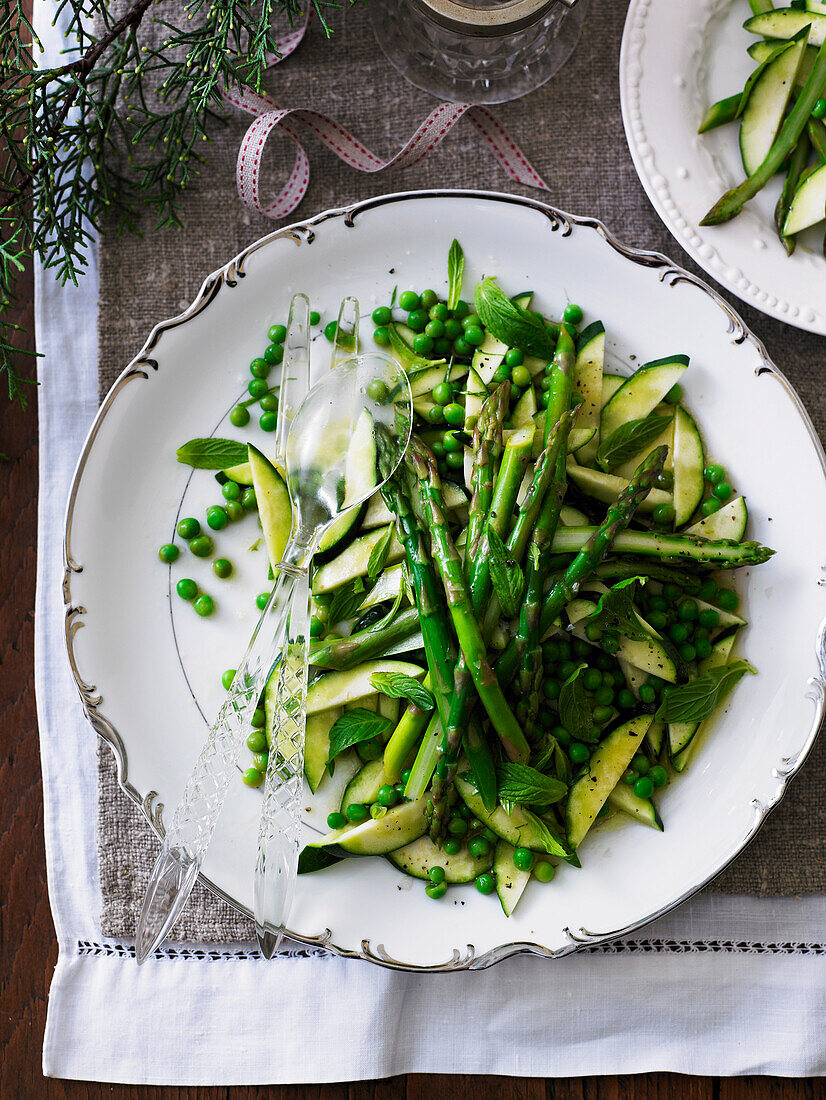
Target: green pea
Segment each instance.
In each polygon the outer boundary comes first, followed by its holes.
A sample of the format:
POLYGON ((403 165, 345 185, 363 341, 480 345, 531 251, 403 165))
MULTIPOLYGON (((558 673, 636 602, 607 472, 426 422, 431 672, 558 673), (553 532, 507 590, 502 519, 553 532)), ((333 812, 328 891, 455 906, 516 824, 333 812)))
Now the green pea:
POLYGON ((278 417, 276 412, 264 412, 259 419, 259 425, 261 429, 266 432, 272 432, 276 430, 278 425, 278 417))
POLYGON ((242 781, 248 786, 256 788, 260 786, 264 780, 264 775, 256 767, 252 767, 245 770, 242 774, 242 781))
POLYGON ((434 455, 439 459, 444 459, 447 452, 442 441, 437 439, 431 443, 431 449, 434 455))
POLYGON ((464 358, 470 356, 473 350, 472 346, 462 337, 455 339, 453 346, 453 350, 456 356, 464 358))
POLYGON ((377 800, 380 805, 388 807, 394 806, 398 800, 398 796, 393 786, 384 783, 379 789, 377 795, 377 800))
POLYGON ((443 882, 438 883, 432 882, 424 888, 427 896, 434 900, 441 899, 445 894, 447 890, 447 884, 443 882))
POLYGON ((466 317, 469 313, 469 307, 467 302, 461 299, 460 299, 452 311, 452 316, 460 320, 466 317))
POLYGON ((674 481, 674 475, 672 471, 664 469, 657 475, 656 484, 657 487, 666 491, 673 489, 674 481))
MULTIPOLYGON (((564 680, 570 677, 576 670, 576 664, 568 658, 566 658, 559 663, 558 672, 560 679, 564 680)), ((568 652, 570 653, 570 648, 568 652)))
POLYGON ((170 564, 178 559, 180 552, 179 547, 172 543, 162 545, 159 549, 158 553, 160 560, 166 564, 170 564))
POLYGON ((444 850, 447 855, 455 855, 459 853, 462 846, 461 841, 455 838, 447 838, 444 843, 444 850))
POLYGON ((232 563, 228 559, 220 558, 213 561, 213 570, 216 576, 220 579, 226 579, 231 576, 233 569, 232 563))
POLYGON ((594 708, 593 715, 594 721, 599 725, 603 725, 610 720, 613 714, 613 708, 606 705, 599 705, 594 708))
POLYGON ((723 480, 725 476, 725 471, 724 467, 718 464, 710 464, 704 468, 704 475, 705 479, 709 484, 714 485, 723 480))
POLYGON ((654 789, 654 785, 652 781, 649 777, 644 776, 637 779, 633 785, 633 790, 637 797, 646 799, 651 797, 654 789))
POLYGON ((573 325, 579 325, 583 319, 583 312, 580 306, 570 302, 566 307, 563 313, 563 320, 573 325))
POLYGON ((392 320, 392 311, 390 307, 384 306, 379 306, 374 309, 371 315, 373 323, 378 327, 383 327, 389 325, 392 320))
POLYGON ((442 440, 446 453, 460 452, 462 448, 462 444, 456 437, 453 431, 448 430, 444 432, 442 440))
POLYGON ((620 691, 617 697, 617 702, 621 709, 629 709, 635 706, 636 701, 634 695, 629 689, 625 688, 620 691))
POLYGON ((677 608, 677 614, 679 619, 686 622, 694 621, 698 618, 699 610, 696 602, 692 599, 685 598, 681 601, 677 608))
POLYGON ((687 640, 689 633, 689 627, 684 623, 679 623, 679 622, 672 625, 669 629, 669 635, 672 641, 678 644, 682 644, 687 640))
POLYGON ((229 690, 234 680, 237 670, 232 668, 224 671, 221 678, 222 685, 225 690, 229 690))
POLYGON ((716 581, 712 578, 707 578, 702 583, 697 593, 698 597, 706 601, 711 601, 716 597, 719 587, 716 581))
POLYGON ((702 502, 700 510, 703 517, 707 517, 719 511, 722 506, 720 501, 714 497, 710 497, 702 502))
POLYGON ((433 338, 422 332, 416 335, 413 340, 413 348, 416 353, 423 356, 430 356, 434 349, 435 343, 433 338))
POLYGON ((444 406, 444 418, 447 423, 453 425, 459 425, 463 423, 464 419, 464 410, 463 406, 456 402, 452 402, 444 406))
POLYGON ((661 611, 652 611, 648 613, 648 621, 651 626, 658 630, 662 630, 666 627, 668 620, 666 613, 661 611))
POLYGON ((476 858, 481 858, 487 856, 490 852, 491 844, 484 836, 478 836, 471 840, 468 846, 470 854, 476 858))
POLYGON ((739 597, 735 591, 731 589, 720 589, 717 595, 717 602, 720 608, 726 611, 734 611, 737 607, 739 603, 739 597))
POLYGON ((234 522, 240 520, 245 514, 245 510, 240 500, 231 500, 226 504, 226 509, 229 519, 234 522))
POLYGON ((226 501, 237 501, 240 497, 241 493, 240 486, 234 481, 228 480, 221 487, 222 494, 226 501))
POLYGON ((389 396, 389 390, 386 382, 381 379, 373 379, 368 385, 366 389, 367 396, 373 401, 378 404, 385 404, 389 396))
POLYGON ((214 530, 222 530, 228 524, 228 516, 226 511, 221 505, 214 505, 207 509, 206 517, 208 526, 214 530))
POLYGON ((712 649, 711 642, 706 638, 695 638, 694 646, 697 658, 701 659, 705 659, 711 655, 712 649))
POLYGON ((819 98, 814 105, 811 112, 812 117, 818 119, 822 119, 826 113, 826 98, 819 98))
POLYGON ((477 876, 475 880, 475 884, 478 891, 485 895, 491 894, 495 890, 496 886, 495 876, 490 873, 484 873, 477 876))
POLYGON ((246 387, 251 398, 259 399, 267 393, 269 388, 265 379, 261 378, 252 378, 246 387))
MULTIPOLYGON (((264 358, 269 367, 280 364, 282 362, 284 354, 284 349, 281 343, 272 343, 265 349, 264 358)), ((267 377, 267 374, 261 374, 257 377, 267 377)))
POLYGON ((444 422, 444 407, 440 405, 434 405, 427 411, 427 418, 430 424, 438 424, 444 422))
POLYGON ((571 745, 572 737, 569 731, 565 727, 558 725, 551 728, 551 734, 563 748, 571 745))
POLYGON ((347 817, 343 814, 339 812, 331 812, 327 818, 327 825, 330 830, 335 830, 343 828, 347 825, 348 821, 347 817))
POLYGON ((543 683, 542 688, 544 696, 547 700, 552 701, 558 699, 560 694, 561 688, 559 681, 552 679, 546 679, 543 683))
POLYGON ((268 331, 268 338, 273 343, 283 343, 287 334, 286 326, 279 324, 270 327, 268 331))
POLYGON ((595 668, 587 668, 582 676, 582 681, 586 689, 590 691, 594 691, 602 684, 602 676, 599 670, 595 668))
POLYGON ((638 753, 633 758, 631 762, 631 767, 640 775, 647 775, 650 769, 650 763, 648 759, 645 755, 638 753))
POLYGON ((511 368, 521 366, 524 362, 524 356, 521 350, 515 347, 508 349, 505 355, 504 360, 507 366, 511 368))
POLYGON ((251 718, 251 725, 257 729, 264 727, 266 719, 264 709, 260 707, 256 707, 251 718))
POLYGON ((510 369, 505 364, 501 364, 496 369, 493 375, 492 381, 495 383, 500 384, 506 381, 510 378, 510 369))
POLYGON ((704 628, 708 629, 712 629, 719 625, 720 617, 718 612, 712 608, 707 608, 699 612, 698 619, 699 624, 704 628))
POLYGON ((194 602, 193 607, 197 614, 202 617, 207 617, 212 615, 215 609, 214 601, 208 594, 200 594, 194 602))
POLYGON ((423 333, 429 319, 427 311, 420 309, 415 309, 408 314, 407 322, 408 326, 416 333, 423 333))
POLYGON ((580 742, 572 742, 567 751, 572 762, 578 764, 584 763, 589 759, 591 754, 588 746, 580 742))
POLYGON ((271 592, 260 592, 256 598, 256 605, 258 609, 263 611, 269 600, 271 592))
POLYGON ((268 766, 269 754, 266 750, 253 754, 253 764, 258 770, 265 774, 268 766))
POLYGON ((668 777, 666 769, 660 765, 655 765, 649 770, 648 777, 652 782, 655 787, 662 787, 667 783, 668 777))
POLYGON ((464 330, 460 322, 452 317, 444 321, 444 336, 449 340, 454 341, 462 337, 464 330))
POLYGON ((254 511, 257 507, 257 500, 255 490, 251 485, 242 492, 241 502, 243 507, 246 511, 254 511))
POLYGON ((428 309, 429 318, 433 321, 437 321, 444 324, 450 319, 450 312, 446 302, 440 301, 434 292, 429 292, 435 295, 432 301, 428 298, 426 302, 424 294, 422 297, 422 306, 428 309))
POLYGON ((179 521, 177 525, 177 532, 179 536, 186 540, 191 540, 201 534, 201 526, 198 520, 191 517, 187 517, 179 521))
POLYGON ((511 376, 513 384, 525 390, 531 383, 531 376, 527 367, 523 366, 517 366, 512 368, 511 376))
POLYGON ((695 645, 690 643, 686 643, 679 647, 679 653, 682 659, 687 662, 690 662, 696 659, 697 653, 695 645))
POLYGON ((673 505, 669 502, 665 502, 655 506, 652 513, 652 517, 655 523, 662 525, 666 525, 671 524, 674 520, 676 515, 676 511, 673 505))
POLYGON ((468 829, 468 823, 462 817, 454 816, 449 822, 447 827, 450 834, 456 837, 464 836, 468 829))
POLYGON ((230 411, 229 418, 232 425, 238 427, 243 427, 250 421, 250 414, 247 408, 239 404, 230 411))
POLYGON ((418 309, 422 303, 419 295, 414 291, 408 290, 402 292, 399 296, 398 301, 401 309, 408 312, 418 309))
POLYGON ((177 582, 176 589, 178 596, 183 599, 189 601, 194 600, 198 593, 198 586, 194 580, 187 578, 183 578, 177 582))
POLYGON ((732 485, 725 481, 720 481, 713 487, 712 491, 713 497, 722 502, 729 500, 733 493, 732 485))
POLYGON ((602 639, 601 642, 602 647, 605 652, 610 654, 615 653, 619 650, 620 646, 619 640, 613 635, 605 634, 602 639))
POLYGON ((445 882, 445 869, 441 866, 434 866, 429 869, 428 873, 429 877, 433 883, 438 884, 445 882))
POLYGON ((334 343, 336 337, 337 327, 337 321, 331 321, 324 327, 324 336, 329 342, 334 343))
POLYGON ((270 372, 271 366, 266 358, 255 358, 250 364, 250 372, 254 379, 266 379, 270 372))
POLYGON ((261 752, 267 750, 267 743, 265 733, 260 729, 253 729, 248 735, 246 740, 247 746, 251 752, 261 752))
POLYGON ((675 383, 662 399, 668 404, 675 405, 679 403, 683 395, 683 391, 682 387, 679 383, 675 383))
POLYGON ((603 635, 602 629, 595 623, 588 623, 585 627, 585 631, 586 637, 592 642, 599 642, 603 635))
POLYGON ((346 818, 351 822, 356 823, 366 820, 369 815, 369 811, 367 807, 364 803, 351 803, 345 809, 346 818))
POLYGON ((484 337, 484 333, 481 327, 469 326, 464 329, 464 342, 472 347, 477 347, 482 344, 484 337))
POLYGON ((425 327, 425 335, 435 340, 444 336, 445 331, 445 327, 443 322, 439 320, 430 320, 425 327))
POLYGON ((213 541, 208 535, 200 535, 190 541, 190 549, 193 554, 198 557, 207 557, 211 555, 214 546, 213 541))
POLYGON ((316 326, 320 323, 321 317, 320 313, 317 311, 311 311, 309 318, 311 326, 316 326))
POLYGON ((429 310, 439 302, 438 294, 432 289, 428 288, 423 291, 420 296, 420 302, 422 307, 429 310))
POLYGON ((539 882, 546 883, 552 881, 555 875, 555 866, 546 860, 538 860, 533 867, 533 875, 539 882))
POLYGON ((518 847, 514 849, 513 858, 513 862, 515 867, 520 870, 529 871, 533 868, 535 860, 535 855, 530 849, 523 847, 518 847))

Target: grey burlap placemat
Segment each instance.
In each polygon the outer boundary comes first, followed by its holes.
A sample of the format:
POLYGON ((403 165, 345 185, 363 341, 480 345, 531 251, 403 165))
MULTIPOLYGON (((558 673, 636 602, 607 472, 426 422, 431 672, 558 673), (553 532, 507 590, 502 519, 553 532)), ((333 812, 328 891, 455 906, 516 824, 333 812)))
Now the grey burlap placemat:
MULTIPOLYGON (((526 99, 495 108, 495 113, 553 189, 550 201, 565 210, 599 217, 627 243, 663 252, 690 269, 699 272, 662 226, 637 180, 627 148, 620 115, 617 72, 625 4, 619 0, 592 2, 587 31, 571 60, 552 81, 526 99)), ((276 224, 244 210, 235 191, 235 158, 249 117, 231 114, 225 128, 217 129, 197 189, 190 193, 183 210, 184 228, 139 237, 103 232, 100 243, 99 377, 101 396, 144 341, 154 323, 181 310, 193 298, 204 276, 276 224)), ((327 42, 316 26, 296 54, 271 73, 268 89, 281 106, 312 106, 333 116, 381 156, 394 153, 433 106, 434 99, 404 83, 377 49, 363 8, 334 13, 335 39, 327 42)), ((717 891, 758 896, 826 892, 826 809, 819 780, 826 758, 826 740, 821 740, 804 770, 756 840, 710 888, 717 891)), ((353 171, 314 141, 307 144, 313 166, 310 186, 296 219, 388 191, 449 186, 505 190, 542 197, 541 193, 511 184, 487 155, 472 125, 459 125, 436 152, 410 170, 373 177, 353 171)), ((118 789, 109 751, 102 747, 99 759, 99 846, 103 933, 130 935, 157 846, 139 812, 118 789)), ((739 302, 734 303, 796 386, 822 435, 826 427, 826 404, 821 395, 823 340, 775 322, 739 302)), ((206 942, 249 939, 251 923, 199 887, 174 936, 206 942)), ((293 155, 291 144, 272 139, 268 154, 273 171, 273 191, 282 184, 293 155)))

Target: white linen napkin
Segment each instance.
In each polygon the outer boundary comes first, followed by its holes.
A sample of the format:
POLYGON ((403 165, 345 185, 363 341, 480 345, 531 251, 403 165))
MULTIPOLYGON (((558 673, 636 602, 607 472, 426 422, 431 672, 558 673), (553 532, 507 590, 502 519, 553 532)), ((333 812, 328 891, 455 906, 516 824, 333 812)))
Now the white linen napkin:
MULTIPOLYGON (((826 912, 822 898, 762 900, 705 895, 622 942, 557 961, 514 958, 484 972, 416 976, 311 951, 266 963, 251 945, 170 946, 138 970, 129 944, 101 937, 95 835, 96 737, 83 717, 69 669, 63 640, 62 541, 65 507, 74 466, 97 408, 95 253, 80 288, 59 287, 51 274, 36 270, 36 332, 39 351, 40 481, 36 638, 36 682, 41 740, 49 894, 59 943, 59 957, 50 992, 43 1056, 46 1076, 134 1083, 216 1085, 359 1080, 405 1073, 478 1073, 523 1076, 571 1076, 667 1070, 700 1074, 764 1073, 793 1076, 826 1073, 826 912)), ((50 26, 55 3, 36 5, 37 30, 51 58, 63 47, 62 28, 50 26)))

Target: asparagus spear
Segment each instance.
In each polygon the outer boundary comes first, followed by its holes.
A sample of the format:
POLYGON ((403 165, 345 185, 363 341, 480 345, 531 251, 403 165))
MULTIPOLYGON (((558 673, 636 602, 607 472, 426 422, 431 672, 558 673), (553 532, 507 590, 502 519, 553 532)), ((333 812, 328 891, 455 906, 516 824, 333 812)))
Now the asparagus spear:
MULTIPOLYGON (((609 508, 601 525, 595 528, 578 528, 574 530, 591 532, 576 557, 568 567, 562 579, 555 584, 545 598, 539 623, 540 637, 548 631, 566 603, 575 595, 582 581, 589 576, 630 521, 639 504, 645 499, 662 470, 669 449, 665 445, 655 449, 641 462, 628 484, 609 508)), ((516 672, 519 664, 519 654, 515 643, 511 643, 496 665, 496 672, 500 683, 508 683, 516 672)), ((557 540, 571 528, 556 533, 551 550, 557 550, 557 540)))
MULTIPOLYGON (((683 534, 663 534, 652 531, 634 530, 621 532, 614 540, 612 546, 613 552, 652 556, 667 564, 696 563, 717 568, 736 568, 741 566, 762 564, 773 555, 774 551, 756 542, 735 542, 731 540, 709 540, 698 536, 683 534)), ((598 529, 591 526, 572 526, 558 529, 554 538, 552 547, 553 553, 574 553, 580 551, 598 529)))
POLYGON ((502 424, 508 405, 510 390, 510 382, 503 382, 486 400, 482 407, 474 432, 473 440, 474 460, 471 483, 473 491, 470 503, 467 533, 465 568, 466 576, 470 577, 471 563, 477 558, 485 521, 492 501, 494 480, 497 464, 503 450, 502 424))
POLYGON ((383 655, 393 646, 411 636, 419 630, 419 611, 414 607, 401 612, 391 623, 381 629, 367 628, 347 637, 312 643, 310 651, 310 664, 319 667, 346 670, 360 663, 383 655))
POLYGON ((739 185, 722 196, 700 222, 702 226, 721 224, 739 214, 744 204, 760 191, 779 168, 797 144, 818 99, 822 97, 826 86, 826 40, 819 50, 812 70, 791 111, 787 116, 779 133, 764 160, 754 173, 739 185))
MULTIPOLYGON (((811 144, 807 133, 803 133, 800 138, 791 156, 783 188, 775 209, 775 223, 780 240, 789 255, 793 253, 796 243, 794 235, 786 236, 783 230, 792 200, 799 184, 802 173, 807 165, 811 144)), ((810 123, 817 120, 809 119, 810 123)))
POLYGON ((510 759, 520 763, 528 760, 530 748, 508 704, 491 668, 484 639, 473 611, 459 558, 445 520, 440 481, 434 456, 422 443, 414 438, 408 457, 421 484, 423 499, 428 515, 434 560, 441 577, 453 626, 481 701, 510 759))

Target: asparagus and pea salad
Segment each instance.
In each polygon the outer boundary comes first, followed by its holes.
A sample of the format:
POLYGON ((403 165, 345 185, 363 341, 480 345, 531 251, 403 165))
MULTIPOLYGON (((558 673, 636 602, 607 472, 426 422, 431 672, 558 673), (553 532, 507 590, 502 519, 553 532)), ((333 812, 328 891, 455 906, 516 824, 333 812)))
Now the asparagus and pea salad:
POLYGON ((792 0, 791 6, 775 8, 771 0, 748 0, 753 15, 744 23, 745 30, 760 37, 747 48, 750 56, 757 64, 742 90, 711 105, 697 130, 701 133, 740 120, 739 143, 746 180, 726 193, 704 217, 700 225, 716 225, 732 219, 779 171, 784 174, 783 188, 775 209, 775 225, 780 240, 789 255, 794 251, 797 233, 826 220, 826 10, 825 0, 792 0))
MULTIPOLYGON (((773 551, 745 538, 749 512, 722 466, 708 457, 698 425, 683 401, 682 380, 690 361, 683 353, 661 355, 624 376, 605 369, 606 329, 570 302, 554 320, 528 292, 511 296, 493 274, 463 288, 464 256, 456 240, 449 249, 446 294, 430 289, 395 290, 373 312, 373 341, 406 368, 417 421, 405 461, 390 483, 328 529, 314 558, 305 773, 311 792, 344 791, 320 835, 300 854, 299 873, 317 872, 352 857, 384 856, 438 900, 459 883, 496 896, 510 916, 531 879, 550 882, 560 862, 580 868, 580 847, 593 826, 609 818, 662 831, 658 802, 664 788, 685 769, 723 700, 752 666, 736 657, 737 633, 746 625, 730 576, 768 560, 773 551)), ((212 438, 187 442, 178 459, 215 472, 224 501, 207 509, 206 524, 214 534, 257 510, 273 573, 290 530, 290 504, 281 473, 259 446, 212 438)), ((258 402, 263 434, 274 429, 278 394, 268 377, 283 355, 284 326, 272 326, 269 347, 251 364, 250 397, 230 413, 237 428, 250 424, 250 406, 258 402)), ((244 783, 259 786, 278 738, 273 726, 273 678, 253 719, 244 783)), ((190 516, 178 523, 178 536, 197 557, 215 554, 213 538, 190 516)), ((176 589, 203 616, 214 608, 213 598, 184 576, 176 589)), ((348 453, 346 479, 374 477, 375 457, 348 453)), ((160 548, 161 560, 173 562, 181 552, 175 541, 160 548)), ((216 577, 231 575, 231 562, 215 557, 216 577)))

